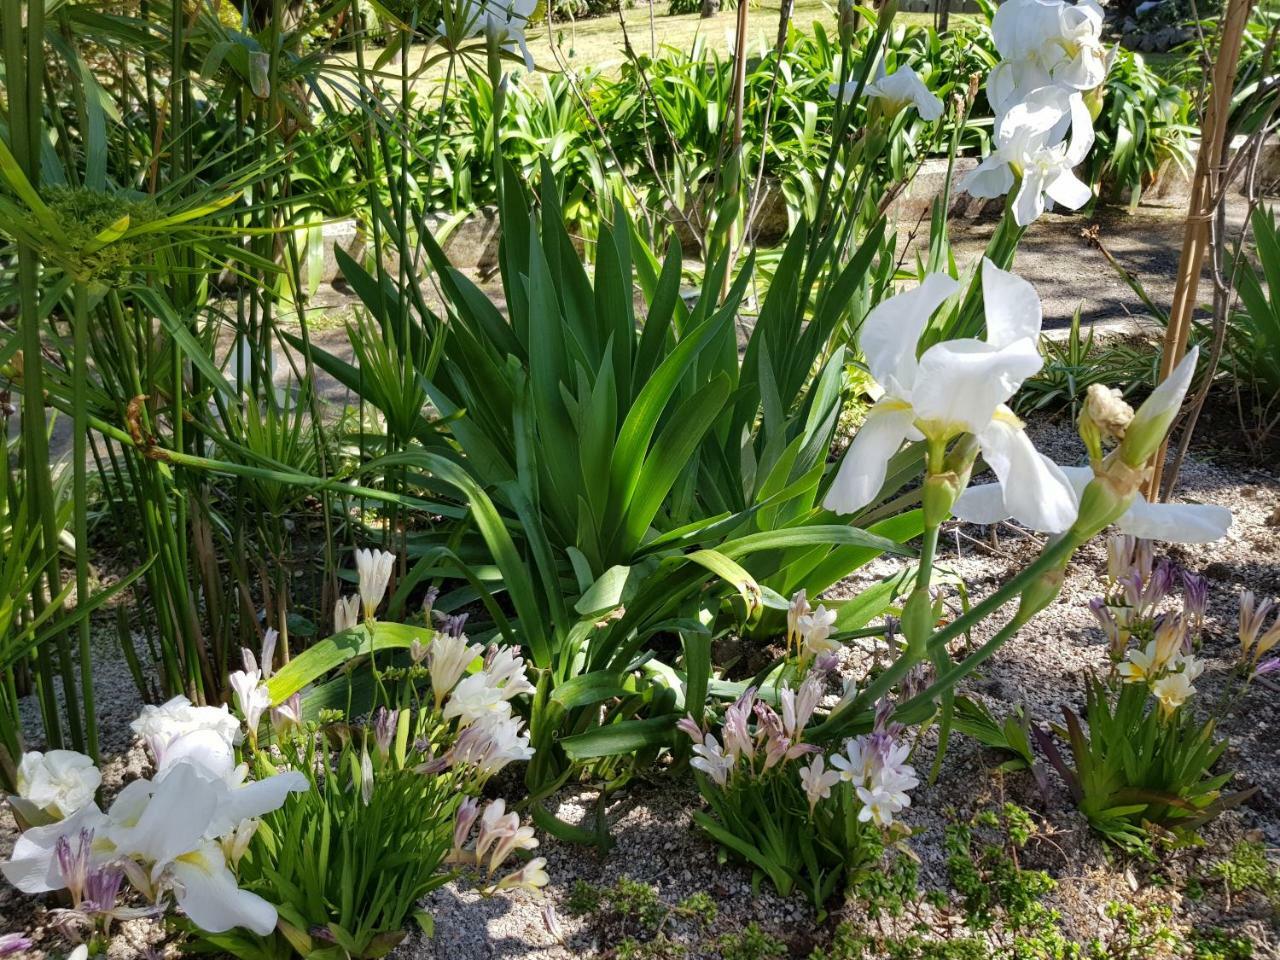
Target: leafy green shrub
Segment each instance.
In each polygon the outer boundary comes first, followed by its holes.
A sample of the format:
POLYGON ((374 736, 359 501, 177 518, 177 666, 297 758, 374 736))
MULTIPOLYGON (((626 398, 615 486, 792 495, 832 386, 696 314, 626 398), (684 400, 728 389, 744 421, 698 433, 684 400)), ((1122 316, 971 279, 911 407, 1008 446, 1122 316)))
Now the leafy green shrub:
POLYGON ((1106 185, 1114 198, 1127 197, 1130 209, 1135 211, 1143 194, 1172 166, 1188 174, 1193 164, 1191 142, 1197 131, 1190 94, 1182 87, 1166 81, 1147 65, 1142 55, 1118 47, 1115 59, 1109 72, 1102 101, 1095 108, 1096 145, 1090 154, 1087 169, 1089 182, 1106 185))
MULTIPOLYGON (((1198 720, 1191 710, 1180 706, 1149 709, 1148 701, 1153 691, 1159 696, 1161 689, 1145 681, 1121 684, 1118 690, 1095 679, 1088 687, 1086 702, 1087 731, 1079 716, 1065 707, 1065 731, 1074 765, 1069 767, 1052 738, 1038 730, 1040 747, 1065 780, 1077 805, 1096 831, 1109 840, 1134 852, 1151 852, 1149 824, 1173 831, 1190 831, 1247 798, 1249 792, 1222 795, 1222 787, 1232 778, 1230 773, 1214 775, 1210 772, 1227 745, 1213 739, 1214 723, 1198 720)), ((1159 678, 1177 686, 1185 673, 1171 673, 1159 678)))
POLYGON ((1251 223, 1257 258, 1257 267, 1247 259, 1242 264, 1236 281, 1242 309, 1233 315, 1228 331, 1227 366, 1235 380, 1251 389, 1261 406, 1256 412, 1258 427, 1264 427, 1274 415, 1275 398, 1280 396, 1280 229, 1273 211, 1261 207, 1253 213, 1251 223))

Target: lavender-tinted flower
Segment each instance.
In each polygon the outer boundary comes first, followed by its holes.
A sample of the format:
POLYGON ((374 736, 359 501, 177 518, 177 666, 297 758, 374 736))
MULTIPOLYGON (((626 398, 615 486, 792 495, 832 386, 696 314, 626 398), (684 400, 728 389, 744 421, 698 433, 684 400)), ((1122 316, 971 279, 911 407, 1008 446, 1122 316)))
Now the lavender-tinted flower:
POLYGON ((384 707, 379 707, 374 716, 374 736, 376 748, 381 759, 385 760, 389 753, 391 743, 395 735, 399 717, 397 713, 389 710, 384 707))
POLYGON ((827 674, 834 673, 839 667, 840 657, 835 651, 829 651, 819 655, 815 660, 813 668, 816 672, 827 674))
POLYGON ((480 818, 480 825, 474 852, 474 859, 477 864, 482 863, 490 849, 502 839, 513 836, 521 829, 518 814, 514 812, 506 812, 504 799, 498 798, 487 805, 480 818))
POLYGON ((903 700, 910 700, 926 690, 932 678, 932 663, 922 661, 911 667, 901 681, 901 696, 903 700))
POLYGON ((702 743, 695 745, 693 749, 694 756, 690 761, 690 766, 701 771, 711 778, 719 787, 724 787, 735 762, 735 756, 723 753, 719 743, 713 735, 707 734, 702 743))
POLYGON ((109 913, 115 909, 124 877, 124 870, 117 865, 109 864, 91 871, 86 881, 84 891, 84 899, 81 904, 81 909, 90 913, 109 913))
POLYGON ((1259 638, 1272 605, 1268 599, 1259 602, 1252 591, 1245 591, 1240 597, 1239 629, 1238 633, 1242 658, 1246 662, 1251 662, 1264 652, 1257 649, 1259 638))
POLYGON ((1259 663, 1254 671, 1253 676, 1255 678, 1280 671, 1280 657, 1273 657, 1259 663))
POLYGON ((700 726, 690 714, 679 720, 676 724, 677 729, 689 736, 695 743, 702 744, 704 733, 700 726))
POLYGON ((460 853, 466 844, 476 820, 480 813, 479 800, 474 797, 467 797, 460 805, 457 812, 453 834, 453 848, 456 853, 460 853))
POLYGON ((513 717, 493 714, 481 718, 463 730, 450 753, 452 763, 465 763, 475 765, 477 773, 484 777, 492 776, 514 761, 526 761, 532 758, 535 751, 531 748, 529 734, 523 729, 523 721, 513 717))
POLYGON ((337 943, 336 935, 325 925, 314 925, 308 931, 311 938, 318 940, 324 943, 337 943))
POLYGON ((452 756, 447 754, 439 757, 428 757, 425 761, 414 768, 415 772, 424 775, 432 776, 443 772, 449 768, 452 764, 452 756))
POLYGON ((456 638, 461 638, 465 632, 465 624, 470 614, 464 612, 459 614, 445 617, 441 627, 441 632, 456 638))
POLYGON ((767 771, 785 759, 792 746, 791 740, 779 732, 775 735, 770 735, 767 739, 765 745, 763 770, 767 771))
POLYGON ((782 737, 784 733, 784 726, 781 718, 771 706, 762 700, 756 700, 754 710, 757 720, 757 737, 772 738, 782 737))
POLYGON ((33 941, 24 935, 15 933, 0 934, 0 957, 6 957, 21 953, 33 947, 33 941))
POLYGON ((829 797, 832 789, 840 780, 840 771, 836 769, 827 770, 825 758, 819 753, 812 759, 808 765, 800 769, 800 780, 809 803, 810 813, 812 813, 818 801, 829 797))
POLYGON ((513 812, 509 817, 515 817, 516 829, 504 831, 494 844, 487 867, 487 873, 493 874, 500 868, 510 854, 516 850, 530 850, 539 846, 539 842, 534 833, 534 828, 530 826, 518 826, 518 815, 513 812))
POLYGON ((430 624, 435 602, 438 600, 440 592, 439 586, 432 586, 426 592, 423 598, 421 610, 425 621, 430 624))
POLYGON ((1198 629, 1202 626, 1207 612, 1209 588, 1208 578, 1184 570, 1181 577, 1184 600, 1184 611, 1198 629))
POLYGON ((873 732, 883 733, 895 739, 899 736, 904 728, 902 724, 891 721, 895 708, 895 703, 887 696, 882 698, 876 703, 873 724, 873 732))
POLYGON ((74 905, 78 908, 83 898, 88 878, 94 831, 86 828, 80 830, 76 837, 76 842, 73 846, 69 837, 64 836, 57 839, 55 846, 55 854, 60 873, 74 905))
POLYGON ((1123 534, 1116 534, 1109 537, 1106 544, 1107 554, 1107 580, 1113 585, 1131 572, 1135 542, 1133 537, 1123 534))
POLYGON ((1132 568, 1144 582, 1150 579, 1153 575, 1154 549, 1153 542, 1149 540, 1137 539, 1134 545, 1132 564, 1132 568))
POLYGON ((723 733, 726 753, 733 759, 743 756, 750 760, 754 757, 754 742, 748 727, 748 720, 755 700, 756 688, 750 686, 724 713, 723 733))
POLYGON ((1119 578, 1116 585, 1120 588, 1123 605, 1135 610, 1141 609, 1142 603, 1144 581, 1140 575, 1133 573, 1119 578))
POLYGON ((802 736, 809 721, 812 717, 823 696, 825 688, 823 673, 814 671, 810 673, 802 683, 796 694, 796 724, 792 734, 797 740, 802 736))
POLYGON ((1178 568, 1172 563, 1166 559, 1160 559, 1146 584, 1143 595, 1143 609, 1151 611, 1163 601, 1173 588, 1178 579, 1178 568))
POLYGON ((1091 612, 1097 620, 1107 641, 1109 655, 1113 661, 1121 659, 1128 642, 1129 634, 1127 630, 1122 629, 1111 609, 1107 604, 1105 598, 1095 597, 1089 601, 1088 605, 1091 612))

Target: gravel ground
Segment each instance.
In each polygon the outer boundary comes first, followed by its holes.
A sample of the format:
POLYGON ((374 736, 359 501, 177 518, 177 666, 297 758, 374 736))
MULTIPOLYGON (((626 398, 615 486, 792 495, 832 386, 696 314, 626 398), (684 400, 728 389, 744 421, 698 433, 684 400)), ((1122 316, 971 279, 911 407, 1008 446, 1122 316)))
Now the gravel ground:
MULTIPOLYGON (((698 891, 710 894, 720 910, 714 925, 699 934, 690 921, 673 918, 664 931, 691 946, 690 956, 718 956, 708 944, 753 922, 784 941, 791 956, 803 956, 826 937, 841 913, 820 924, 801 898, 781 899, 765 884, 753 891, 750 872, 721 858, 690 820, 700 801, 687 776, 656 770, 614 797, 607 811, 616 845, 606 855, 543 837, 552 882, 543 898, 519 892, 486 898, 458 883, 442 887, 423 904, 436 920, 434 938, 415 932, 392 955, 399 960, 517 957, 536 960, 608 954, 626 929, 573 918, 565 905, 577 880, 605 888, 624 876, 654 885, 668 905, 698 891), (552 935, 544 914, 548 903, 557 909, 559 937, 552 935)), ((1060 883, 1048 902, 1062 913, 1067 934, 1082 940, 1107 931, 1100 907, 1110 900, 1167 905, 1179 927, 1225 920, 1206 904, 1183 899, 1174 885, 1155 883, 1150 866, 1116 857, 1089 834, 1054 773, 1043 795, 1028 773, 997 774, 995 754, 957 735, 945 756, 936 784, 919 787, 904 820, 916 831, 909 845, 920 861, 922 890, 946 885, 943 811, 962 817, 1011 798, 1036 813, 1042 838, 1027 848, 1023 865, 1048 870, 1060 883)), ((1280 482, 1275 475, 1193 460, 1184 468, 1180 499, 1226 504, 1236 517, 1228 538, 1216 545, 1168 551, 1176 561, 1211 578, 1210 615, 1197 703, 1207 707, 1223 694, 1233 662, 1239 591, 1248 587, 1265 596, 1280 596, 1280 482)), ((1000 714, 1020 702, 1039 723, 1059 718, 1062 706, 1080 707, 1084 677, 1104 664, 1105 648, 1085 604, 1098 592, 1106 553, 1098 541, 1076 555, 1060 599, 964 685, 1000 714)), ((1280 845, 1280 769, 1277 765, 1277 687, 1261 683, 1221 727, 1231 743, 1223 764, 1238 772, 1234 786, 1260 788, 1244 806, 1222 816, 1206 831, 1203 849, 1178 851, 1159 864, 1163 876, 1174 880, 1194 874, 1197 863, 1221 855, 1241 838, 1262 839, 1271 849, 1280 845)), ((992 531, 957 525, 946 531, 940 564, 963 579, 975 600, 989 592, 1039 548, 1035 538, 1009 526, 992 531)), ((105 769, 109 789, 138 774, 144 762, 140 749, 118 739, 138 703, 131 683, 105 638, 98 641, 99 689, 111 748, 124 751, 105 769)), ((0 890, 0 930, 24 928, 52 937, 47 909, 7 888, 0 890)), ((1257 956, 1276 956, 1277 932, 1265 912, 1242 910, 1226 921, 1257 944, 1257 956)), ((1062 463, 1079 460, 1080 443, 1063 423, 1032 427, 1038 447, 1062 463)), ((125 926, 109 951, 112 958, 139 956, 159 938, 157 926, 139 921, 125 926)), ((557 814, 569 822, 584 820, 595 803, 592 790, 575 789, 559 795, 557 814)), ((847 650, 841 671, 859 677, 884 642, 862 641, 847 650)), ((879 561, 856 580, 845 581, 830 593, 842 597, 894 569, 891 561, 879 561)), ((919 743, 914 764, 926 771, 934 761, 935 743, 930 734, 919 743)), ((15 833, 8 812, 0 814, 0 855, 7 855, 15 833)))

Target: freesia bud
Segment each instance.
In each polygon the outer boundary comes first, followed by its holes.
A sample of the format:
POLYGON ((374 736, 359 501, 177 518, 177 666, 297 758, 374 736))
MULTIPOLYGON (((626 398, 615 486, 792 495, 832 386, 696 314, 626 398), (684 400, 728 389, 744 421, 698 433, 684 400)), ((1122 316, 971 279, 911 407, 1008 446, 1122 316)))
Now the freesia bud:
POLYGON ((296 692, 285 701, 271 710, 270 717, 272 728, 277 738, 281 738, 301 726, 302 718, 302 703, 300 693, 296 692))
POLYGON ((227 860, 234 868, 247 852, 249 845, 257 831, 260 821, 253 818, 248 818, 240 822, 231 834, 223 838, 222 842, 224 853, 227 860))
POLYGON ((680 719, 676 724, 677 729, 689 736, 696 744, 701 744, 703 740, 704 734, 701 728, 690 714, 680 719))
POLYGON ((264 678, 268 679, 273 675, 275 653, 279 637, 278 631, 274 628, 268 628, 264 636, 261 654, 261 671, 264 678))
POLYGON ((1184 608, 1187 615, 1197 627, 1201 626, 1207 613, 1209 584, 1206 578, 1184 570, 1182 574, 1182 582, 1184 598, 1184 608))
POLYGON ((23 953, 33 947, 33 941, 29 938, 17 933, 0 934, 0 957, 7 957, 23 953))
POLYGON ((340 633, 355 627, 358 621, 359 603, 359 597, 355 595, 340 597, 335 606, 334 617, 334 633, 340 633))
POLYGON ((360 598, 365 620, 374 620, 376 610, 385 595, 389 583, 395 560, 395 556, 389 552, 381 550, 356 549, 355 554, 358 576, 360 598))
POLYGON ((379 707, 375 714, 374 721, 374 735, 376 748, 381 759, 385 760, 389 754, 390 746, 395 734, 398 721, 398 714, 383 707, 379 707))
POLYGON ((480 812, 479 800, 474 797, 467 797, 459 807, 456 817, 453 835, 453 847, 456 853, 462 851, 469 837, 476 820, 480 812))
POLYGON ((374 790, 374 773, 371 758, 368 752, 366 748, 361 752, 360 769, 361 779, 360 786, 362 803, 367 806, 371 802, 374 790))

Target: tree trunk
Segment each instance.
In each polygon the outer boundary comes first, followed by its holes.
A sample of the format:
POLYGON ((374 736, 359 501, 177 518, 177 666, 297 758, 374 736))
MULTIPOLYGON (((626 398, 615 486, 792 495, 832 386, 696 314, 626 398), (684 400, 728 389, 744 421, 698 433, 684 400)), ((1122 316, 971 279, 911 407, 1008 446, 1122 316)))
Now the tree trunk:
POLYGON ((935 0, 935 28, 938 34, 944 34, 948 29, 951 4, 951 0, 935 0))

